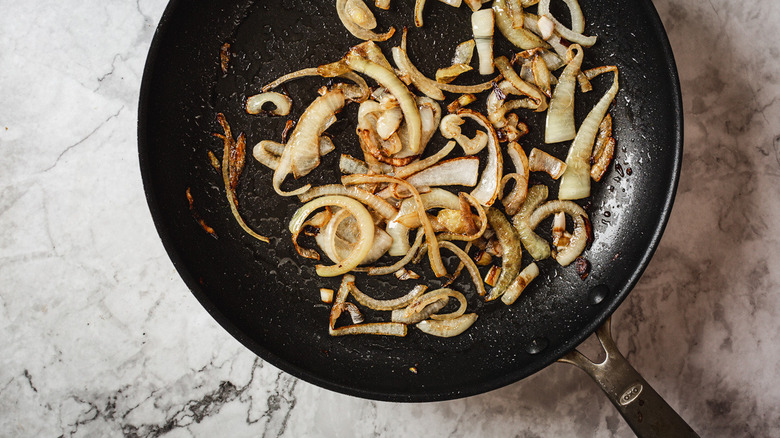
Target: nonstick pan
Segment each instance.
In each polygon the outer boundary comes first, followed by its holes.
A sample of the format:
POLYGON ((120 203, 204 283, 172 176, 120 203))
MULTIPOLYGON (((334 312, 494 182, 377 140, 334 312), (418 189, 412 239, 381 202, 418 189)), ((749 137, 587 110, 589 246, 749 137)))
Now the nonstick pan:
MULTIPOLYGON (((220 131, 215 115, 222 111, 236 133, 246 132, 248 148, 263 139, 279 140, 287 118, 249 115, 243 110, 245 99, 282 74, 340 59, 358 41, 340 25, 333 1, 307 0, 268 1, 173 0, 164 13, 153 42, 144 74, 139 110, 139 155, 146 196, 159 234, 178 272, 200 302, 229 333, 265 360, 295 376, 327 389, 370 399, 412 402, 453 399, 481 393, 518 381, 566 355, 604 323, 637 282, 657 246, 671 209, 679 174, 682 151, 682 112, 679 85, 672 53, 659 18, 650 0, 581 0, 588 34, 598 35, 598 43, 586 51, 584 68, 613 63, 619 67, 621 89, 611 109, 617 146, 616 159, 601 183, 594 184, 591 198, 582 202, 592 220, 594 243, 584 254, 593 268, 584 281, 572 267, 563 268, 551 259, 539 262, 541 274, 512 306, 480 300, 465 274, 454 286, 469 296, 469 308, 480 315, 472 329, 455 338, 439 339, 411 329, 405 338, 363 336, 330 338, 327 328, 329 307, 320 301, 319 287, 338 288, 339 278, 321 279, 314 272, 314 263, 295 254, 286 225, 300 203, 295 199, 278 197, 270 186, 271 172, 249 157, 237 190, 241 211, 248 224, 272 240, 267 245, 245 234, 231 217, 220 175, 210 162, 209 151, 221 158, 222 142, 211 134, 220 131), (220 67, 220 50, 226 42, 231 45, 227 74, 220 67), (204 231, 195 215, 215 230, 216 237, 204 231), (189 189, 193 201, 191 209, 186 194, 189 189)), ((410 0, 396 0, 389 11, 376 11, 380 31, 394 25, 400 32, 382 46, 386 52, 400 41, 401 27, 409 25, 409 56, 427 76, 449 64, 455 45, 471 37, 468 8, 455 9, 440 2, 427 2, 424 28, 414 28, 410 0)), ((338 182, 338 153, 359 154, 353 123, 356 106, 351 104, 328 131, 339 149, 323 159, 323 165, 300 183, 338 182)), ((309 78, 288 83, 285 90, 296 102, 290 118, 295 120, 327 79, 309 78)), ((358 276, 358 287, 379 298, 399 296, 411 289, 409 282, 358 276)), ((578 125, 612 81, 597 78, 594 92, 578 96, 576 119, 578 125)), ((527 150, 542 143, 543 115, 521 114, 532 132, 520 140, 527 150)), ((568 142, 545 147, 548 152, 565 158, 568 142)), ((556 197, 557 182, 535 175, 536 181, 551 186, 551 198, 556 197)), ((562 17, 568 15, 563 2, 555 2, 553 12, 562 17)), ((496 53, 513 53, 507 42, 496 42, 496 53)), ((442 284, 423 268, 419 269, 432 287, 442 284)), ((471 72, 461 82, 474 83, 485 80, 471 72)), ((444 140, 438 135, 427 150, 437 150, 444 140)))

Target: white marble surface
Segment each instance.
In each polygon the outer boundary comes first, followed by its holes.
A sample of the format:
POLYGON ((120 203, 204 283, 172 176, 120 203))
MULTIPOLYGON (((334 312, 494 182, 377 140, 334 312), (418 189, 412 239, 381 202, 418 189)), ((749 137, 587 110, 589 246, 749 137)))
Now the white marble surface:
MULTIPOLYGON (((523 381, 500 390, 462 400, 427 404, 397 404, 366 401, 329 392, 295 379, 260 360, 235 341, 200 307, 173 269, 154 230, 143 195, 136 153, 136 110, 142 69, 153 32, 165 6, 165 0, 2 1, 0 8, 0 214, 0 436, 38 437, 77 436, 201 437, 220 436, 412 436, 424 431, 428 436, 586 437, 631 436, 630 430, 588 377, 568 365, 556 364, 523 381)), ((780 272, 777 259, 780 230, 780 51, 775 40, 780 30, 780 2, 761 0, 655 1, 675 50, 684 94, 686 142, 682 178, 671 221, 657 253, 636 289, 614 316, 617 342, 630 361, 702 436, 780 436, 780 272)))

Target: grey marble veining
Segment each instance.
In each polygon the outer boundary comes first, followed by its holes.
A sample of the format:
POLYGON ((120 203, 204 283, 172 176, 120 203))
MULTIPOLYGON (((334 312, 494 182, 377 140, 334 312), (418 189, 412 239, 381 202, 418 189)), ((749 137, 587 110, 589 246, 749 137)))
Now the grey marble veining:
MULTIPOLYGON (((136 110, 142 70, 153 32, 165 6, 164 0, 59 2, 40 0, 33 2, 0 1, 0 253, 0 436, 40 437, 51 436, 211 437, 393 436, 626 437, 633 434, 589 378, 571 366, 556 364, 521 382, 487 394, 454 401, 414 405, 366 401, 326 391, 296 379, 259 360, 218 326, 193 298, 175 272, 156 235, 142 192, 136 149, 136 110)), ((702 436, 780 436, 780 275, 777 258, 780 237, 780 51, 775 40, 780 28, 780 2, 758 0, 678 2, 655 0, 676 54, 684 96, 686 141, 682 177, 672 217, 658 251, 639 284, 612 318, 618 345, 632 363, 702 436)))

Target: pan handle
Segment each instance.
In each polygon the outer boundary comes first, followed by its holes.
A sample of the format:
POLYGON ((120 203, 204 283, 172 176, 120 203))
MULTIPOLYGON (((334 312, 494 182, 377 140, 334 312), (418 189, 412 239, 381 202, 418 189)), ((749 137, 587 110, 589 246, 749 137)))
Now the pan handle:
POLYGON ((638 437, 699 437, 696 433, 640 375, 628 362, 619 351, 611 335, 611 317, 596 331, 596 335, 606 354, 606 358, 600 363, 594 363, 577 350, 572 350, 558 361, 575 365, 587 373, 598 384, 638 437))

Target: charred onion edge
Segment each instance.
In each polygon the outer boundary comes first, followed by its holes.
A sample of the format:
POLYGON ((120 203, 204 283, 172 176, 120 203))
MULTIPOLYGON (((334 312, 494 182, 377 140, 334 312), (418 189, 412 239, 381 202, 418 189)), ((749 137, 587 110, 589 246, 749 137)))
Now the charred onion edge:
POLYGON ((453 319, 445 320, 424 320, 414 325, 422 332, 433 336, 444 337, 453 337, 461 334, 471 327, 479 316, 475 313, 469 313, 453 319))
POLYGON ((540 272, 536 263, 532 263, 527 266, 520 272, 512 283, 502 296, 501 299, 504 304, 509 305, 513 304, 524 290, 529 283, 538 276, 540 272))
POLYGON ((463 250, 453 243, 448 241, 442 241, 438 243, 442 246, 441 247, 449 250, 459 258, 468 271, 476 287, 477 292, 479 296, 485 296, 486 290, 482 281, 481 275, 474 261, 468 256, 467 252, 463 250))
POLYGON ((528 222, 531 229, 535 229, 542 220, 555 213, 563 211, 571 216, 574 222, 574 229, 568 245, 557 253, 556 260, 562 266, 567 266, 577 258, 584 250, 588 244, 589 234, 586 224, 588 217, 586 212, 582 207, 572 201, 560 200, 553 200, 540 205, 531 215, 528 222))

